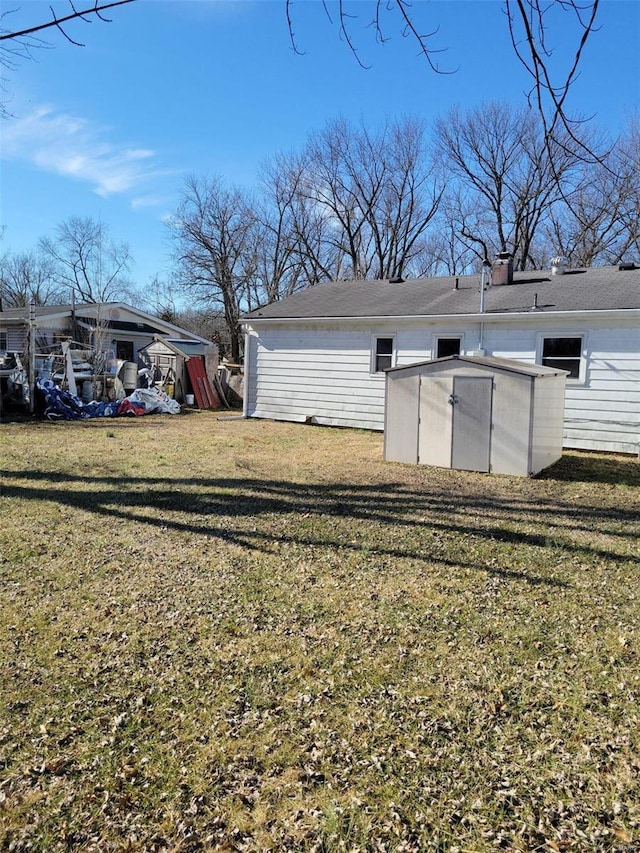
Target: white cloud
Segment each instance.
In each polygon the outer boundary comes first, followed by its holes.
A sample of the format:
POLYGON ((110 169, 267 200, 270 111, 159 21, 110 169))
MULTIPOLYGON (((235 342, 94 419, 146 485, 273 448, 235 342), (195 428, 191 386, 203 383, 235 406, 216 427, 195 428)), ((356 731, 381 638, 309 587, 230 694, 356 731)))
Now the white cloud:
POLYGON ((149 194, 147 195, 143 195, 136 197, 131 200, 131 208, 134 210, 139 210, 149 208, 155 208, 163 206, 167 203, 167 196, 158 194, 149 194))
POLYGON ((24 117, 11 118, 3 123, 2 159, 29 162, 43 171, 90 183, 97 194, 103 197, 136 190, 161 173, 155 161, 155 152, 148 149, 129 147, 107 141, 107 129, 94 125, 85 119, 62 113, 58 113, 51 107, 40 107, 24 117))

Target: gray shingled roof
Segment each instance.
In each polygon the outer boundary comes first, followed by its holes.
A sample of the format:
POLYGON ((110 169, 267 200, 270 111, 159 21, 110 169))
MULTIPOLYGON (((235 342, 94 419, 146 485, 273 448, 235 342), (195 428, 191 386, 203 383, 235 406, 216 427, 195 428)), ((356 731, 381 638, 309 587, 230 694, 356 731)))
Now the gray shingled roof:
MULTIPOLYGON (((263 307, 245 315, 244 320, 311 318, 429 316, 465 314, 478 314, 480 306, 480 275, 415 279, 392 284, 387 281, 340 281, 312 286, 281 301, 263 307)), ((640 308, 640 269, 620 270, 616 266, 569 271, 562 276, 553 276, 550 271, 515 272, 513 284, 491 286, 485 293, 485 314, 522 313, 537 309, 540 313, 591 310, 627 310, 640 308)))

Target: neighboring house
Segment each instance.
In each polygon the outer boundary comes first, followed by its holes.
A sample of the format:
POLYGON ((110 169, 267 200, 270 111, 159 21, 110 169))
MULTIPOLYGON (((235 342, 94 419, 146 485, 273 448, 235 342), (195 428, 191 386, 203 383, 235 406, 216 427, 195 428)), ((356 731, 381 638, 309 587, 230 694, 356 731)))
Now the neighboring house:
POLYGON ((568 370, 563 441, 564 447, 636 453, 640 447, 640 269, 631 264, 618 267, 512 273, 511 264, 503 258, 493 266, 490 286, 481 294, 481 275, 402 281, 346 281, 317 285, 245 315, 245 388, 244 411, 246 416, 383 430, 384 426, 385 369, 452 355, 495 356, 568 370))
MULTIPOLYGON (((53 352, 63 342, 72 340, 75 346, 107 353, 119 362, 130 363, 133 388, 137 382, 137 368, 153 366, 146 354, 149 345, 161 339, 168 342, 168 346, 179 352, 182 360, 201 357, 204 365, 204 353, 214 353, 217 362, 217 347, 209 340, 124 303, 89 303, 91 304, 35 306, 35 347, 38 357, 45 357, 48 352, 53 352)), ((0 311, 0 350, 24 355, 27 349, 30 309, 26 307, 0 311)), ((187 382, 183 381, 175 397, 181 400, 184 393, 191 390, 187 382)))
MULTIPOLYGON (((35 311, 38 344, 51 345, 70 337, 81 344, 113 349, 117 359, 133 362, 138 361, 138 352, 159 336, 181 340, 193 340, 205 345, 213 343, 188 331, 124 303, 91 303, 89 304, 36 306, 35 311)), ((28 331, 29 311, 29 307, 0 310, 0 350, 21 353, 25 351, 28 331)))

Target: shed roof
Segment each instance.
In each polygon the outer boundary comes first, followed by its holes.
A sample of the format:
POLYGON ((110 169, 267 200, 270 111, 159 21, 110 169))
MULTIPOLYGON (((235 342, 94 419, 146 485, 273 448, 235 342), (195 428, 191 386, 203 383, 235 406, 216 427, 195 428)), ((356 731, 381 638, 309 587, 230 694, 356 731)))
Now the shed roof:
POLYGON ((188 358, 205 354, 207 347, 206 345, 197 340, 185 340, 173 338, 168 338, 160 335, 156 335, 154 341, 139 350, 142 352, 146 351, 158 343, 160 343, 168 349, 178 355, 188 358))
POLYGON ((206 345, 196 340, 191 340, 171 339, 165 338, 164 340, 187 357, 202 355, 204 355, 207 348, 206 345))
POLYGON ((451 362, 453 367, 454 363, 464 362, 494 370, 501 370, 533 377, 538 376, 567 375, 567 371, 542 365, 521 362, 516 360, 497 357, 483 356, 450 355, 446 357, 409 364, 386 369, 386 373, 395 374, 420 367, 451 362))
MULTIPOLYGON (((355 281, 338 281, 312 286, 285 299, 255 310, 243 318, 248 321, 268 319, 289 319, 429 316, 478 314, 480 309, 480 274, 463 276, 449 276, 407 280, 400 283, 391 283, 385 280, 355 281)), ((617 267, 602 267, 567 271, 564 275, 552 275, 551 271, 515 272, 512 284, 490 286, 485 295, 485 311, 486 315, 533 312, 541 314, 554 312, 640 309, 640 268, 621 270, 617 267)))

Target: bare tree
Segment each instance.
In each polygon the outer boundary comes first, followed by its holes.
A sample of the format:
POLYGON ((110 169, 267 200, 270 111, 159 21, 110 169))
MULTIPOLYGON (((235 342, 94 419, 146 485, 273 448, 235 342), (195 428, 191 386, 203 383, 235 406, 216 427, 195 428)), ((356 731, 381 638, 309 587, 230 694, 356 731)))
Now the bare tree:
POLYGON ((254 294, 253 301, 270 303, 286 297, 308 284, 301 239, 298 232, 296 214, 296 183, 284 157, 275 158, 263 166, 260 183, 262 196, 256 210, 256 226, 254 234, 255 279, 253 283, 254 294))
POLYGON ((388 179, 383 188, 379 210, 373 210, 369 222, 374 237, 377 272, 379 278, 393 278, 417 273, 415 261, 424 252, 428 238, 428 231, 438 211, 444 191, 444 182, 431 164, 425 148, 423 124, 415 120, 406 119, 391 126, 387 137, 388 179))
POLYGON ((552 207, 565 193, 565 185, 581 158, 566 138, 561 145, 547 139, 535 115, 525 109, 514 110, 506 104, 492 102, 463 114, 455 108, 435 123, 436 145, 442 164, 452 179, 449 189, 448 204, 454 207, 460 240, 481 258, 493 253, 509 251, 513 254, 516 268, 524 269, 535 265, 534 244, 541 223, 552 207))
POLYGON ((367 220, 371 213, 371 206, 377 203, 382 184, 382 177, 385 167, 377 143, 365 128, 356 136, 348 123, 342 119, 328 124, 325 129, 311 137, 304 154, 305 181, 301 187, 305 201, 321 210, 330 227, 325 231, 325 241, 338 255, 346 267, 345 276, 351 278, 370 278, 371 254, 371 236, 367 228, 367 220))
POLYGON ((223 313, 231 344, 231 358, 235 361, 240 357, 240 317, 244 310, 252 308, 250 283, 255 276, 254 233, 256 219, 251 204, 239 189, 226 187, 221 178, 192 176, 186 179, 181 202, 169 226, 174 241, 177 282, 196 304, 223 313))
POLYGON ((444 197, 437 216, 433 222, 433 226, 418 257, 414 261, 415 273, 416 277, 428 277, 442 275, 451 276, 465 274, 474 270, 480 255, 484 257, 486 252, 478 252, 475 243, 467 244, 460 232, 459 212, 463 205, 453 202, 452 198, 444 197))
POLYGON ((302 275, 307 284, 315 284, 321 281, 340 279, 342 270, 342 256, 330 239, 334 226, 328 211, 315 203, 312 177, 307 168, 306 156, 302 154, 279 154, 270 161, 263 172, 263 191, 270 205, 285 210, 302 275))
POLYGON ((54 275, 54 267, 49 258, 34 252, 8 253, 0 257, 0 305, 5 308, 26 306, 33 302, 37 305, 54 304, 64 301, 65 293, 56 281, 54 275))
POLYGON ((40 250, 54 265, 56 282, 70 293, 72 288, 78 300, 89 302, 103 302, 131 298, 134 290, 128 275, 133 262, 128 244, 115 242, 109 237, 108 228, 103 222, 86 217, 72 217, 57 226, 53 238, 43 238, 40 242, 40 250))
POLYGON ((619 143, 618 154, 620 165, 620 173, 627 178, 629 192, 624 210, 622 214, 627 229, 628 239, 628 253, 634 253, 636 259, 640 258, 640 116, 637 115, 630 120, 625 134, 619 143))
POLYGON ((529 105, 535 108, 543 127, 545 141, 555 149, 569 146, 571 152, 590 162, 600 162, 602 156, 580 132, 583 121, 569 114, 567 104, 571 88, 578 76, 585 47, 590 36, 596 31, 600 0, 508 0, 504 0, 512 46, 518 59, 531 77, 532 86, 528 96, 529 105), (551 37, 552 30, 559 45, 569 44, 568 59, 564 66, 553 56, 556 49, 551 37), (556 16, 552 26, 549 20, 556 16))
MULTIPOLYGON (((4 26, 14 21, 11 16, 17 13, 21 7, 6 9, 0 13, 0 66, 9 72, 15 71, 21 61, 27 59, 32 59, 36 50, 51 48, 50 44, 41 38, 40 33, 56 29, 70 44, 83 47, 83 43, 70 36, 71 29, 69 25, 76 22, 90 23, 95 20, 111 22, 105 15, 108 10, 134 2, 136 0, 95 0, 79 10, 72 0, 68 0, 65 4, 58 4, 58 12, 52 4, 46 17, 28 25, 15 28, 4 26)), ((0 116, 8 116, 6 105, 0 101, 0 116)), ((0 84, 4 89, 4 79, 0 84)))
POLYGON ((172 278, 164 279, 156 272, 151 278, 144 290, 141 307, 146 311, 155 315, 168 322, 180 325, 176 319, 180 311, 179 303, 180 299, 179 288, 172 278))
POLYGON ((565 255, 574 266, 589 266, 601 264, 617 264, 630 254, 636 257, 640 248, 640 137, 637 124, 632 123, 601 163, 584 164, 580 171, 580 178, 566 202, 556 206, 546 224, 546 238, 553 254, 565 255))
MULTIPOLYGON (((303 210, 316 212, 323 226, 314 230, 321 239, 316 246, 319 256, 332 259, 333 270, 329 271, 316 256, 314 264, 339 277, 360 279, 400 277, 410 272, 412 260, 420 254, 425 233, 438 208, 442 192, 441 185, 429 163, 425 148, 422 124, 408 119, 385 126, 375 134, 364 127, 356 129, 344 118, 330 123, 319 133, 312 135, 301 158, 301 170, 297 183, 296 196, 303 210)), ((303 236, 302 241, 307 251, 311 249, 311 241, 303 236)))

